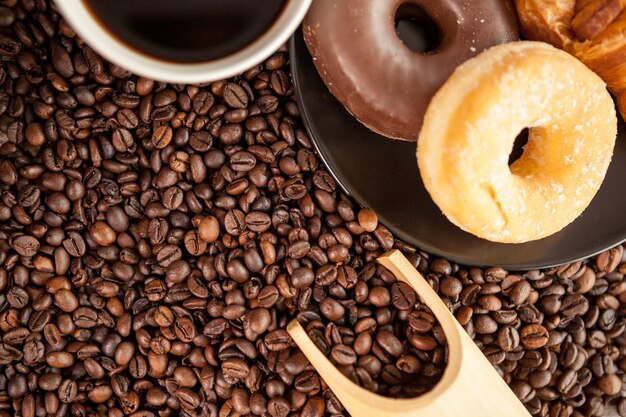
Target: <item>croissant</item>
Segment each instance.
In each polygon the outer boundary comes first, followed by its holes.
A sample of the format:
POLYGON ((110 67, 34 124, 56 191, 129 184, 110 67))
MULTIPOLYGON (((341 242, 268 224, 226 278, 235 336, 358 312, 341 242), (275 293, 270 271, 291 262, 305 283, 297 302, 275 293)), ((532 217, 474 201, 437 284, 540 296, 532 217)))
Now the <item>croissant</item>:
POLYGON ((615 95, 622 118, 626 119, 626 12, 626 0, 515 0, 524 36, 529 39, 547 42, 572 54, 594 71, 605 81, 610 92, 615 95))

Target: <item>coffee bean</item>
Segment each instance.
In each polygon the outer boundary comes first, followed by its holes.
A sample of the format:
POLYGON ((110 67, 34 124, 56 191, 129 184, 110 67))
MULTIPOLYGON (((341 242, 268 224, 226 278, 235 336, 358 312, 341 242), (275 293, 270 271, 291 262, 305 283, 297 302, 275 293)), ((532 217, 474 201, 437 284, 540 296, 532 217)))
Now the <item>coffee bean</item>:
POLYGON ((599 271, 606 272, 610 272, 614 271, 621 262, 623 254, 623 250, 621 246, 607 250, 598 255, 596 259, 596 264, 599 271))
POLYGON ((577 376, 575 371, 571 369, 567 369, 559 378, 557 384, 557 388, 559 392, 564 393, 568 392, 569 390, 573 388, 577 381, 577 376))
POLYGON ((229 277, 233 279, 235 282, 242 283, 246 282, 250 276, 249 272, 246 268, 244 263, 239 259, 234 259, 226 264, 226 271, 229 277))
POLYGON ((469 323, 473 315, 473 310, 471 307, 465 306, 460 306, 455 313, 455 316, 458 322, 463 326, 467 326, 469 323))
POLYGON ((196 151, 201 152, 205 152, 211 148, 213 144, 213 139, 209 132, 203 131, 198 131, 192 133, 189 137, 188 142, 191 147, 196 151))
POLYGON ((159 264, 163 267, 167 267, 177 260, 181 259, 182 255, 180 248, 174 245, 164 245, 159 251, 156 255, 156 259, 159 264))
POLYGON ((403 349, 401 341, 396 337, 393 333, 385 331, 379 331, 376 336, 376 342, 390 355, 394 357, 398 357, 403 353, 403 349))
POLYGON ((353 349, 348 346, 342 344, 338 344, 333 347, 331 351, 331 358, 336 364, 341 365, 351 365, 357 362, 357 356, 353 349))
POLYGON ((175 320, 174 329, 176 335, 181 341, 186 342, 191 342, 194 338, 196 334, 195 327, 193 321, 188 317, 182 317, 175 320))
POLYGON ((169 161, 169 165, 172 170, 178 173, 183 173, 187 170, 190 159, 190 155, 185 152, 181 151, 176 151, 170 156, 169 161))
POLYGON ((115 242, 116 238, 116 234, 114 230, 107 223, 103 222, 96 222, 90 229, 90 235, 93 240, 98 244, 102 246, 107 246, 115 242))
POLYGON ((197 231, 190 231, 185 234, 184 243, 185 247, 190 254, 195 256, 199 256, 205 252, 207 247, 207 242, 201 239, 197 231))
POLYGON ((323 315, 332 321, 336 321, 340 319, 345 313, 345 308, 337 301, 331 298, 325 298, 320 301, 320 309, 323 315))
POLYGON ((124 211, 122 207, 118 206, 113 206, 107 211, 106 216, 107 222, 109 225, 115 232, 120 233, 126 231, 130 225, 130 221, 128 216, 124 211))
POLYGON ((4 56, 9 57, 17 55, 20 51, 22 46, 20 42, 16 40, 4 35, 0 35, 0 55, 4 56))
POLYGON ((192 105, 194 112, 201 116, 207 114, 211 109, 215 102, 215 98, 210 92, 204 91, 200 91, 194 96, 192 101, 192 105))
POLYGON ((236 84, 232 83, 228 83, 224 89, 223 94, 224 100, 227 105, 234 108, 246 108, 248 105, 248 98, 247 94, 244 89, 240 86, 236 84))
POLYGON ((531 324, 524 327, 520 332, 520 338, 522 345, 530 349, 537 349, 542 347, 546 345, 548 341, 548 332, 546 328, 540 325, 536 324, 531 324))
POLYGON ((7 160, 2 160, 0 163, 0 180, 3 184, 8 185, 13 185, 17 182, 18 178, 18 174, 14 164, 7 160))
POLYGON ((111 387, 107 385, 100 385, 93 388, 87 395, 90 401, 98 404, 100 403, 104 403, 112 397, 113 393, 111 387))
POLYGON ((309 268, 303 267, 295 270, 292 274, 291 279, 291 283, 294 287, 298 289, 303 288, 310 286, 313 282, 315 278, 313 271, 309 268))
POLYGON ((62 352, 52 352, 46 355, 46 361, 48 365, 54 368, 66 368, 71 367, 74 363, 74 357, 69 353, 60 351, 62 352))
POLYGON ((436 348, 437 344, 436 340, 429 336, 421 335, 417 333, 410 334, 408 339, 412 346, 419 350, 426 351, 430 351, 436 348))
POLYGON ((36 254, 40 247, 40 243, 34 237, 26 235, 22 235, 17 237, 13 239, 12 245, 16 252, 22 256, 32 257, 36 254))
POLYGON ((237 236, 243 232, 245 228, 245 216, 243 212, 239 210, 232 210, 225 214, 227 215, 224 218, 224 226, 227 233, 237 236))
POLYGON ((54 294, 55 303, 63 312, 70 313, 74 311, 78 308, 79 304, 78 300, 72 292, 68 290, 62 289, 54 294))
POLYGON ((67 78, 71 77, 74 73, 74 70, 71 59, 69 55, 65 49, 57 42, 52 42, 52 61, 53 65, 59 74, 64 77, 67 78))
POLYGON ((27 381, 25 376, 21 374, 16 374, 9 379, 7 392, 10 398, 14 399, 23 397, 27 392, 28 388, 27 381))
POLYGON ((383 287, 376 287, 371 289, 369 293, 369 300, 374 306, 379 307, 383 307, 389 305, 391 302, 391 296, 390 292, 387 288, 383 287))
POLYGON ((120 343, 115 351, 114 358, 117 365, 124 366, 130 363, 135 353, 135 346, 131 341, 126 341, 120 343))
POLYGON ((244 379, 249 373, 249 368, 248 364, 244 361, 240 359, 228 359, 222 363, 222 371, 228 375, 238 379, 244 379))
POLYGON ((271 220, 269 216, 265 213, 258 211, 253 211, 245 216, 245 223, 248 228, 249 229, 255 232, 260 233, 267 231, 271 225, 271 220))
POLYGON ((378 218, 374 211, 366 208, 359 211, 358 216, 358 221, 361 226, 367 232, 374 232, 378 224, 378 218))
POLYGON ((157 149, 162 149, 166 147, 170 142, 172 138, 173 134, 171 127, 163 125, 156 128, 152 134, 151 139, 152 145, 157 149))
POLYGON ((271 417, 285 417, 289 414, 290 406, 286 399, 282 397, 274 397, 269 400, 267 407, 267 411, 271 417))
POLYGON ((618 400, 616 408, 619 415, 622 417, 625 415, 626 415, 626 400, 622 398, 618 400))
POLYGON ((18 195, 18 203, 25 207, 31 207, 40 202, 40 189, 32 185, 28 185, 21 189, 18 195))
POLYGON ((4 27, 8 27, 12 25, 15 20, 15 14, 13 10, 9 7, 2 6, 0 9, 0 26, 4 27))
POLYGON ((92 309, 88 307, 81 306, 74 311, 72 316, 76 325, 81 328, 90 328, 95 327, 98 321, 98 316, 96 312, 92 309))
POLYGON ((154 319, 157 324, 161 327, 167 327, 171 325, 174 321, 175 316, 171 309, 165 306, 159 306, 155 311, 154 315, 154 319))
POLYGON ((194 410, 199 406, 200 402, 200 397, 193 391, 187 388, 180 388, 176 390, 175 395, 179 402, 182 408, 186 410, 194 410))
MULTIPOLYGON (((282 197, 286 200, 298 200, 302 198, 307 194, 307 190, 305 185, 301 179, 297 178, 291 178, 283 183, 280 189, 281 198, 282 197)), ((333 205, 332 204, 329 200, 329 204, 333 205)))
POLYGON ((480 334, 491 334, 496 332, 498 328, 497 322, 489 315, 484 314, 482 315, 475 316, 474 320, 476 332, 480 334))
POLYGON ((246 336, 250 339, 256 339, 260 335, 266 332, 271 324, 271 316, 269 312, 266 308, 259 308, 257 309, 253 309, 246 313, 243 319, 244 331, 246 332, 246 336))
POLYGON ((526 403, 531 400, 534 396, 534 392, 532 388, 528 383, 521 381, 516 381, 511 387, 513 391, 518 398, 522 403, 526 403))
POLYGON ((265 338, 264 341, 265 344, 270 351, 281 351, 287 349, 291 346, 292 342, 286 330, 278 329, 279 330, 274 330, 268 333, 265 338))
POLYGON ((320 417, 324 415, 325 408, 325 404, 324 400, 320 397, 313 397, 308 400, 304 406, 302 410, 301 417, 320 417))
POLYGON ((422 371, 422 365, 416 357, 412 356, 404 356, 399 358, 396 362, 396 366, 403 372, 407 374, 416 374, 422 371))
POLYGON ((575 294, 565 297, 561 304, 561 311, 564 315, 568 317, 582 315, 586 313, 589 307, 588 302, 582 295, 578 294, 575 294))
POLYGON ((414 330, 421 333, 426 333, 432 330, 432 329, 435 324, 435 319, 433 315, 424 311, 417 310, 410 313, 408 318, 410 327, 414 330))
POLYGON ((497 311, 501 309, 502 303, 498 297, 494 295, 490 294, 478 298, 477 303, 478 305, 488 311, 497 311))
POLYGON ((498 345, 503 351, 507 352, 511 351, 515 349, 519 346, 520 341, 520 337, 518 331, 514 327, 510 326, 505 326, 498 331, 497 339, 498 345))
POLYGON ((255 167, 256 163, 256 159, 253 154, 245 151, 240 151, 233 154, 230 158, 230 165, 235 171, 242 172, 247 172, 251 170, 255 167))
POLYGON ((304 257, 308 254, 311 249, 310 242, 304 240, 300 240, 293 243, 287 247, 287 256, 293 259, 300 259, 304 257))
POLYGON ((403 282, 399 282, 392 285, 391 290, 391 297, 393 305, 400 310, 411 310, 416 302, 416 295, 414 290, 407 284, 403 282))
POLYGON ((620 391, 622 387, 622 381, 619 376, 613 373, 605 375, 598 380, 598 387, 604 394, 609 395, 617 395, 620 391))
MULTIPOLYGON (((461 282, 457 278, 449 276, 445 276, 440 282, 440 286, 439 288, 442 293, 447 296, 453 298, 459 295, 463 289, 461 282)), ((470 300, 464 301, 473 305, 474 301, 468 301, 470 300)))
POLYGON ((13 287, 6 293, 6 301, 11 307, 19 309, 24 308, 28 304, 29 300, 29 296, 27 292, 23 289, 19 287, 13 287))
POLYGON ((270 85, 273 91, 280 95, 285 95, 289 93, 290 87, 290 83, 289 76, 283 71, 280 68, 279 70, 273 71, 271 75, 270 81, 270 85))
POLYGON ((532 372, 529 376, 529 383, 533 388, 537 389, 542 388, 548 385, 551 381, 552 375, 549 371, 546 370, 542 371, 536 371, 532 372))
POLYGON ((65 379, 60 385, 58 389, 58 393, 59 399, 62 403, 68 404, 74 402, 78 394, 78 386, 76 382, 70 379, 65 379))

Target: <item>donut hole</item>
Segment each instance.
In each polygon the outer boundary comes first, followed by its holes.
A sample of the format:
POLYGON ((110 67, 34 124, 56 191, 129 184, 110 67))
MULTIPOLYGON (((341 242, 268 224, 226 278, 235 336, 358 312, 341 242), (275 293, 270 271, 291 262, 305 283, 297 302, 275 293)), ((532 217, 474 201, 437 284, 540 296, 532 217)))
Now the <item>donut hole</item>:
POLYGON ((401 41, 411 50, 418 53, 428 53, 437 49, 441 43, 442 35, 438 26, 432 18, 418 6, 414 4, 406 3, 400 6, 396 12, 395 21, 396 32, 401 41))
POLYGON ((525 148, 528 143, 529 137, 529 129, 525 127, 518 135, 515 140, 511 151, 509 157, 508 163, 509 167, 518 160, 522 157, 525 148))

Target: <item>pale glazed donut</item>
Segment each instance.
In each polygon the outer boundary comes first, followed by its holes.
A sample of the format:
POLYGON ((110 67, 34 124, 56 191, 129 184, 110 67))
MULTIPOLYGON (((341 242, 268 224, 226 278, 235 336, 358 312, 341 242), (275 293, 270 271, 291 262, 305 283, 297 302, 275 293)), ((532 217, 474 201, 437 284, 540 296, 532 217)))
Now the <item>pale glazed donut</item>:
POLYGON ((436 94, 428 107, 417 147, 418 164, 423 181, 432 198, 449 220, 461 228, 482 238, 497 242, 518 243, 539 239, 557 232, 577 218, 590 203, 603 181, 611 159, 617 131, 617 120, 614 104, 601 79, 574 57, 549 45, 538 42, 516 42, 493 47, 461 65, 436 94), (508 158, 517 136, 525 127, 529 127, 529 140, 522 156, 509 167, 508 158))

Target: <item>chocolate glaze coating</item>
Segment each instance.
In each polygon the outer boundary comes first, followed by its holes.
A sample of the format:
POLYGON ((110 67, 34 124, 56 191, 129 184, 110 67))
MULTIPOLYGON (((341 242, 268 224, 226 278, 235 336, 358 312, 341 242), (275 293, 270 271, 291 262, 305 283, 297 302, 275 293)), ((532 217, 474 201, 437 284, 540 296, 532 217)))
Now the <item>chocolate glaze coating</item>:
POLYGON ((304 38, 320 75, 334 96, 362 123, 375 132, 391 138, 417 141, 426 109, 432 97, 459 64, 492 46, 519 39, 517 19, 513 6, 506 0, 315 0, 303 23, 304 38), (416 5, 432 19, 441 35, 439 45, 432 51, 425 53, 414 52, 406 46, 395 31, 396 13, 401 5, 416 5))

